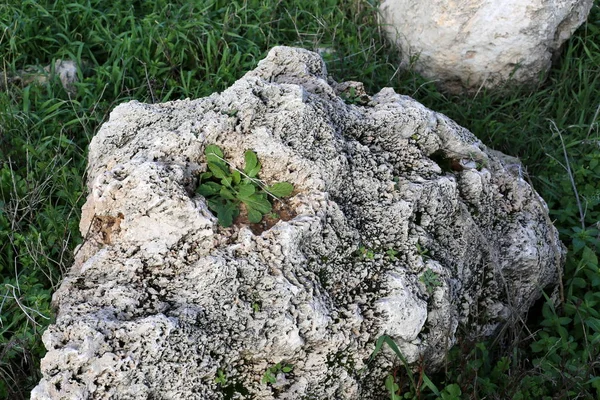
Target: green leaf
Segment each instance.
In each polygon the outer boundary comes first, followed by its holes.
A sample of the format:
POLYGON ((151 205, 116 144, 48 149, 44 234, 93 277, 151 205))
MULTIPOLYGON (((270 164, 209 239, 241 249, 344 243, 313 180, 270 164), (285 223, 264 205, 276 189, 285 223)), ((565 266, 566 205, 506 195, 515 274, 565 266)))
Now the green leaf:
POLYGON ((222 185, 226 187, 231 188, 232 186, 232 177, 228 176, 221 179, 221 181, 222 185))
POLYGON ((249 207, 256 210, 263 214, 269 213, 271 210, 271 203, 261 194, 254 194, 241 200, 249 207))
POLYGON ((544 319, 549 320, 553 319, 553 318, 556 314, 554 310, 548 303, 544 303, 543 307, 542 308, 542 314, 544 318, 544 319))
POLYGON ((197 187, 197 192, 201 195, 205 197, 211 196, 216 194, 220 191, 222 186, 220 184, 213 182, 207 182, 207 183, 199 185, 198 189, 197 187))
POLYGON ((252 177, 255 177, 249 173, 251 171, 255 169, 259 163, 258 162, 257 156, 255 152, 251 150, 247 150, 244 155, 245 159, 245 163, 244 172, 252 177))
POLYGON ((208 167, 213 174, 215 178, 221 179, 229 176, 230 175, 229 170, 224 164, 216 162, 210 161, 208 161, 208 167))
POLYGON ((386 252, 391 261, 395 261, 397 259, 396 254, 397 256, 398 252, 392 249, 388 249, 386 252))
MULTIPOLYGON (((216 168, 222 171, 225 175, 229 175, 229 168, 226 163, 223 159, 224 155, 222 151, 218 146, 214 145, 210 145, 206 147, 205 152, 207 163, 209 164, 209 168, 214 174, 213 168, 216 168), (213 167, 211 169, 211 163, 213 167)), ((223 173, 218 175, 215 173, 216 178, 222 178, 223 173)))
POLYGON ((422 378, 425 385, 426 386, 437 396, 440 396, 440 393, 438 389, 435 384, 431 381, 425 373, 423 373, 422 378))
POLYGON ((288 182, 280 182, 268 187, 268 191, 273 195, 280 198, 289 196, 293 191, 294 190, 294 186, 288 182))
POLYGON ((282 372, 287 373, 291 372, 293 370, 293 366, 287 365, 281 368, 282 372))
POLYGON ((220 386, 225 386, 227 382, 227 378, 223 371, 224 370, 219 369, 218 371, 218 375, 219 376, 215 377, 215 383, 222 385, 220 386))
POLYGON ((583 252, 582 256, 582 260, 586 262, 589 265, 598 267, 598 260, 597 256, 594 251, 587 246, 585 246, 583 252))
POLYGON ((597 393, 600 393, 600 377, 596 376, 595 376, 585 383, 590 384, 596 389, 597 393))
POLYGON ((230 190, 223 186, 222 186, 220 190, 219 194, 222 198, 230 200, 236 200, 235 196, 234 195, 230 190))
POLYGON ((397 393, 399 388, 398 384, 395 383, 394 378, 392 375, 388 375, 385 381, 385 386, 388 391, 390 395, 390 400, 396 400, 401 398, 397 395, 397 393))
POLYGON ((241 179, 241 175, 239 171, 238 170, 234 170, 232 174, 233 182, 234 185, 238 185, 240 183, 241 179))
POLYGON ((576 277, 571 280, 570 284, 578 288, 584 288, 587 286, 587 282, 582 278, 580 277, 576 277))
POLYGON ((460 394, 461 396, 462 392, 459 385, 454 383, 447 386, 446 386, 444 390, 445 394, 450 395, 443 398, 452 399, 460 399, 460 394))
POLYGON ((200 182, 210 179, 213 175, 212 172, 208 171, 203 173, 200 175, 200 182))
POLYGON ((256 153, 251 150, 247 150, 245 153, 245 165, 244 170, 245 174, 254 179, 258 174, 260 172, 261 166, 260 162, 258 161, 256 153))
POLYGON ((261 169, 261 165, 260 163, 252 169, 247 172, 247 175, 251 178, 256 178, 261 169))
POLYGON ((413 387, 416 387, 416 383, 414 375, 406 359, 400 351, 398 347, 394 341, 390 336, 386 335, 382 335, 377 339, 375 348, 373 352, 369 358, 367 364, 371 363, 375 357, 381 350, 383 344, 387 344, 403 363, 404 367, 413 387))
POLYGON ((586 318, 584 321, 586 325, 592 329, 597 332, 600 332, 600 320, 595 318, 586 318))
POLYGON ((239 186, 238 187, 238 191, 237 198, 241 200, 245 200, 244 199, 249 197, 255 193, 255 186, 251 184, 243 184, 239 186))
POLYGON ((221 149, 216 145, 207 145, 205 149, 205 155, 208 156, 212 154, 214 154, 221 158, 224 158, 224 155, 221 149))
POLYGON ((239 209, 238 205, 230 201, 226 201, 224 202, 220 199, 212 199, 208 201, 209 208, 215 212, 216 212, 219 224, 224 227, 228 227, 232 225, 233 221, 239 214, 239 209))
POLYGON ((567 317, 559 317, 558 320, 557 320, 560 325, 568 325, 572 320, 571 318, 567 317))
POLYGON ((263 216, 259 211, 255 210, 252 208, 247 206, 248 218, 249 222, 254 223, 258 223, 262 220, 262 216, 263 216))
POLYGON ((272 384, 276 383, 276 374, 277 368, 275 367, 272 367, 268 368, 263 376, 262 383, 270 383, 272 384))

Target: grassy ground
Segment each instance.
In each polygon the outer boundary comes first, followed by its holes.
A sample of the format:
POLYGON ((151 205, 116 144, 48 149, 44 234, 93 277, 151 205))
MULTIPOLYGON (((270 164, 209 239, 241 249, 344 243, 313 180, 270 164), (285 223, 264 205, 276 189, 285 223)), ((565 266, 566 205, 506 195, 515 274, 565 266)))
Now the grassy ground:
MULTIPOLYGON (((332 50, 327 57, 328 69, 336 80, 362 80, 371 93, 387 85, 412 96, 434 110, 444 112, 492 147, 523 159, 529 179, 549 204, 550 212, 569 251, 564 277, 564 301, 557 305, 544 301, 526 325, 514 323, 495 342, 461 343, 451 352, 446 370, 431 377, 432 385, 423 385, 424 372, 419 373, 404 394, 417 398, 449 398, 598 398, 600 394, 600 275, 598 269, 600 199, 600 134, 598 115, 600 104, 600 11, 596 3, 588 21, 566 46, 559 64, 552 70, 547 81, 532 93, 513 90, 507 97, 483 92, 473 99, 445 96, 416 74, 396 71, 398 59, 381 36, 370 0, 156 0, 121 2, 98 0, 8 0, 0 4, 0 67, 2 71, 0 102, 0 399, 25 399, 39 377, 39 360, 45 353, 40 336, 54 315, 50 307, 51 294, 72 262, 73 249, 81 239, 77 230, 79 211, 85 195, 84 180, 86 145, 114 106, 131 98, 150 103, 206 95, 227 87, 257 63, 276 44, 296 45, 313 50, 324 47, 332 50), (65 92, 57 78, 42 85, 11 85, 8 76, 29 66, 44 67, 59 58, 75 60, 85 68, 72 94, 65 92)), ((400 369, 393 374, 400 386, 407 380, 400 369)))

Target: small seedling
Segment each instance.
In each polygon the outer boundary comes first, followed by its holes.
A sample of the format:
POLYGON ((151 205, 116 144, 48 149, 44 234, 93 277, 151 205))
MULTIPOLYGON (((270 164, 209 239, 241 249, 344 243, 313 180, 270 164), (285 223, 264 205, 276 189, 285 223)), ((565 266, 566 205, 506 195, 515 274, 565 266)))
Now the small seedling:
POLYGON ((374 250, 366 248, 367 247, 361 246, 359 248, 359 252, 362 256, 363 257, 370 260, 373 260, 375 256, 375 254, 374 250))
POLYGON ((438 273, 434 272, 432 269, 428 268, 424 272, 419 279, 425 286, 428 294, 430 295, 434 293, 435 288, 441 286, 442 284, 438 273))
POLYGON ((236 117, 239 111, 240 110, 234 109, 226 111, 225 110, 225 114, 229 117, 236 117))
POLYGON ((224 370, 218 369, 217 374, 217 375, 215 378, 215 383, 216 383, 222 386, 226 386, 227 382, 227 378, 223 371, 224 370))
POLYGON ((257 158, 256 153, 249 149, 245 153, 245 166, 242 171, 232 166, 229 162, 225 160, 222 150, 217 145, 208 145, 205 150, 206 159, 209 171, 203 173, 200 177, 200 184, 197 189, 198 193, 206 198, 209 209, 216 213, 220 226, 227 227, 232 225, 234 220, 240 213, 240 203, 244 204, 247 211, 249 223, 258 223, 262 220, 263 216, 272 212, 272 206, 269 196, 274 199, 278 199, 290 196, 294 188, 289 182, 281 182, 270 185, 266 185, 257 178, 262 166, 257 158))
POLYGON ((385 381, 385 386, 388 391, 390 395, 390 400, 400 400, 402 396, 398 395, 399 387, 399 386, 395 381, 393 375, 389 374, 391 375, 388 375, 385 381))
POLYGON ((279 214, 278 214, 275 212, 269 212, 271 213, 267 214, 268 217, 274 219, 279 219, 279 214))
POLYGON ((350 87, 347 92, 342 93, 341 96, 342 98, 346 103, 355 105, 363 103, 361 99, 361 97, 357 92, 356 88, 352 87, 350 87))
POLYGON ((262 383, 275 384, 277 380, 277 376, 280 372, 285 374, 291 372, 293 369, 293 365, 289 364, 284 364, 278 363, 273 366, 268 368, 262 378, 262 383))
POLYGON ((397 259, 396 255, 397 257, 398 252, 392 249, 388 249, 386 252, 386 253, 391 261, 395 261, 397 259))
POLYGON ((429 250, 425 248, 421 247, 419 243, 416 243, 415 245, 417 249, 418 254, 425 260, 430 259, 429 252, 429 250))

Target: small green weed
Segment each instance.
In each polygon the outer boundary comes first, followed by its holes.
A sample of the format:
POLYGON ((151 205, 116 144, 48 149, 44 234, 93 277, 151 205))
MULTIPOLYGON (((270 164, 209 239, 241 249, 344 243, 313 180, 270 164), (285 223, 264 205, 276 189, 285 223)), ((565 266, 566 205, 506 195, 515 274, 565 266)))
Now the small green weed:
POLYGON ((442 285, 439 274, 428 268, 423 273, 419 279, 425 286, 428 294, 430 295, 434 292, 436 287, 440 287, 442 285))
POLYGON ((390 400, 399 400, 402 398, 397 394, 400 390, 400 389, 399 385, 395 382, 394 376, 390 374, 386 378, 385 382, 385 386, 390 396, 390 400))
POLYGON ((373 260, 375 257, 375 252, 374 250, 361 245, 358 250, 360 255, 364 258, 371 260, 373 260))
POLYGON ((223 370, 218 368, 217 375, 214 380, 215 382, 223 387, 227 385, 227 378, 223 370))
POLYGON ((352 87, 350 87, 347 92, 345 92, 341 93, 341 97, 347 104, 358 105, 363 105, 364 103, 360 96, 357 92, 356 88, 352 87))
POLYGON ((429 250, 423 247, 418 243, 415 244, 418 254, 424 259, 422 260, 427 260, 431 258, 429 254, 429 250))
POLYGON ((391 262, 397 260, 398 251, 392 249, 388 249, 386 252, 387 255, 391 262))
POLYGON ((280 373, 286 374, 291 372, 293 369, 293 365, 284 363, 277 363, 277 364, 268 368, 265 372, 262 379, 262 383, 275 384, 277 381, 277 375, 280 373))
POLYGON ((416 377, 408 362, 393 339, 387 335, 383 335, 378 338, 373 352, 367 362, 368 366, 380 352, 384 345, 388 345, 400 360, 409 380, 409 391, 403 394, 401 393, 402 387, 396 381, 394 375, 391 374, 386 377, 385 386, 388 391, 391 400, 403 399, 420 399, 423 389, 428 389, 439 398, 442 395, 437 387, 425 373, 423 368, 419 368, 419 376, 416 377))
POLYGON ((293 185, 287 182, 281 182, 268 186, 262 183, 257 177, 261 169, 261 165, 257 158, 256 153, 251 150, 245 151, 245 166, 243 171, 234 167, 230 170, 231 164, 225 160, 222 150, 217 145, 208 145, 205 150, 206 159, 209 171, 203 173, 200 177, 200 184, 197 189, 198 193, 207 199, 208 207, 216 213, 220 226, 227 227, 232 225, 234 220, 240 213, 240 205, 244 203, 248 216, 248 220, 252 223, 259 223, 265 215, 271 213, 272 205, 268 197, 279 199, 289 196, 294 189, 293 185))

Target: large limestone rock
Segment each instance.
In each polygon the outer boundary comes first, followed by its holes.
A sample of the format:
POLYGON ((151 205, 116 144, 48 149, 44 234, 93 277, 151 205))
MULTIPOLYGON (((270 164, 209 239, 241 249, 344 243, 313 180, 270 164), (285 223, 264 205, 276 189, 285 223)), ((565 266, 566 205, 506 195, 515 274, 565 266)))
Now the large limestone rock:
POLYGON ((491 88, 510 80, 515 84, 536 84, 543 73, 547 72, 551 65, 553 55, 557 53, 561 46, 586 19, 594 0, 467 0, 463 1, 433 0, 425 1, 403 0, 383 0, 380 6, 389 36, 399 47, 406 65, 417 57, 414 68, 426 77, 436 80, 443 89, 452 92, 470 91, 475 92, 482 87, 491 88))
POLYGON ((118 106, 90 144, 88 177, 89 193, 80 225, 86 239, 76 256, 76 263, 54 296, 58 317, 43 335, 48 353, 42 362, 43 379, 33 392, 32 399, 377 399, 395 359, 389 351, 381 354, 362 372, 379 336, 392 335, 409 362, 438 367, 458 336, 486 336, 527 309, 540 294, 540 289, 554 283, 563 254, 543 201, 519 175, 519 165, 490 150, 463 127, 388 88, 369 98, 358 83, 337 84, 328 80, 325 65, 317 53, 278 46, 259 65, 223 93, 200 99, 151 105, 132 102, 118 106), (254 149, 263 165, 261 177, 265 182, 290 181, 296 186, 285 217, 270 228, 239 222, 228 229, 220 227, 201 196, 194 193, 200 172, 207 170, 203 150, 209 144, 221 145, 228 160, 242 167, 244 150, 254 149), (266 371, 277 364, 294 366, 291 371, 273 370, 274 382, 262 381, 266 371))

